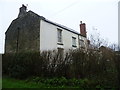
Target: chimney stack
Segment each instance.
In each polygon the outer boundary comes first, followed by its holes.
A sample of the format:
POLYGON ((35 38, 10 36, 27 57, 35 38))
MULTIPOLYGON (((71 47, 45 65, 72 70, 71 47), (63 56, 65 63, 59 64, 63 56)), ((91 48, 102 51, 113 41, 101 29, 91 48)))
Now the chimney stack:
POLYGON ((87 35, 86 32, 87 34, 86 29, 86 24, 84 22, 83 24, 81 20, 80 22, 80 34, 86 37, 87 37, 87 35))
POLYGON ((18 17, 22 17, 27 14, 26 13, 27 8, 23 3, 21 8, 20 6, 19 13, 18 17))

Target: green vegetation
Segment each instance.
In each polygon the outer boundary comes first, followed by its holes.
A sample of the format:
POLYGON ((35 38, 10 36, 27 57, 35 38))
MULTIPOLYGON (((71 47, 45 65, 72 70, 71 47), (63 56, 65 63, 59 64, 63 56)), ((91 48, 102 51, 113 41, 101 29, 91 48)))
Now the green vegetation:
POLYGON ((81 83, 81 85, 85 84, 85 82, 84 84, 85 80, 74 80, 76 79, 70 80, 70 82, 66 79, 64 78, 59 79, 61 78, 57 79, 59 78, 48 79, 38 78, 38 77, 33 79, 33 77, 31 81, 31 79, 25 80, 14 79, 12 78, 4 77, 3 80, 3 88, 82 88, 76 84, 75 86, 75 83, 81 83), (68 82, 70 84, 71 83, 72 86, 68 85, 67 84, 68 82), (65 79, 65 83, 64 81, 65 79), (66 86, 65 84, 66 83, 66 86))
POLYGON ((29 82, 25 80, 21 80, 8 77, 4 77, 2 83, 2 88, 48 88, 51 86, 48 86, 42 83, 38 83, 31 81, 29 81, 29 82))
POLYGON ((41 85, 36 85, 38 84, 31 82, 33 83, 29 82, 31 83, 26 83, 25 81, 19 80, 8 78, 3 78, 3 79, 2 83, 3 82, 2 86, 3 84, 2 88, 39 88, 43 86, 41 85))
MULTIPOLYGON (((63 77, 62 78, 58 78, 48 79, 36 77, 37 78, 33 77, 35 78, 30 78, 26 80, 22 80, 10 78, 8 77, 4 77, 3 80, 3 88, 72 88, 70 89, 75 88, 79 88, 83 90, 83 89, 87 88, 91 88, 93 89, 98 88, 102 90, 103 90, 105 89, 100 86, 101 85, 97 85, 94 87, 90 87, 88 86, 90 81, 88 79, 78 80, 74 78, 75 79, 67 79, 63 77)), ((112 90, 114 90, 113 88, 112 90)))
POLYGON ((2 87, 2 77, 0 77, 0 90, 2 87))
POLYGON ((78 50, 71 50, 65 53, 64 52, 64 56, 56 51, 46 51, 39 53, 41 52, 34 52, 14 53, 7 53, 3 55, 3 76, 5 75, 9 77, 11 77, 10 79, 8 78, 3 78, 3 87, 31 87, 35 88, 39 87, 52 87, 61 88, 66 87, 85 88, 98 88, 96 87, 103 88, 118 88, 120 84, 120 63, 118 58, 120 58, 119 52, 117 53, 111 50, 98 51, 90 50, 86 52, 85 52, 80 49, 76 49, 78 50), (14 78, 18 80, 24 80, 22 81, 14 81, 19 83, 11 83, 11 79, 14 78))

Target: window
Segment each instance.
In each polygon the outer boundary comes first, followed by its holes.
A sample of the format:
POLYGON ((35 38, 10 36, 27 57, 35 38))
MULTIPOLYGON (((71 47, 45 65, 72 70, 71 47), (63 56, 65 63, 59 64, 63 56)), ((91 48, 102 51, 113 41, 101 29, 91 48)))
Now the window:
POLYGON ((62 30, 60 29, 57 30, 58 42, 61 43, 62 43, 62 30))
POLYGON ((85 47, 83 39, 82 41, 81 39, 79 43, 80 47, 84 48, 85 47))
POLYGON ((74 37, 72 37, 72 46, 75 47, 76 47, 76 38, 74 37))
POLYGON ((63 58, 64 53, 64 49, 62 48, 58 48, 58 53, 61 58, 63 58))
POLYGON ((58 48, 58 52, 59 54, 63 54, 64 50, 63 48, 58 48))

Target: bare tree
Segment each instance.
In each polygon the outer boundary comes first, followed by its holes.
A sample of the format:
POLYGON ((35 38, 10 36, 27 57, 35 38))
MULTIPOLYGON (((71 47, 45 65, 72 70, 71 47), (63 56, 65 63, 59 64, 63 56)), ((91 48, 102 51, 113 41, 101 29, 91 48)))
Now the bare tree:
POLYGON ((99 33, 97 28, 93 27, 93 29, 92 33, 89 38, 90 40, 90 44, 91 48, 95 49, 99 49, 101 46, 108 47, 109 45, 109 44, 108 40, 101 37, 100 33, 99 33))

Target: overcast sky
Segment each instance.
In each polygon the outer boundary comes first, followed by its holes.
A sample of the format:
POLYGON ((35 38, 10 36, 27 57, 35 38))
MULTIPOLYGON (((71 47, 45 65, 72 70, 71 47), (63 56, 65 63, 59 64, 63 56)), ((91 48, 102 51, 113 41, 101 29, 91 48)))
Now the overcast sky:
POLYGON ((118 1, 120 0, 0 0, 0 40, 0 53, 3 52, 4 52, 4 44, 5 34, 4 34, 11 22, 16 18, 17 18, 19 11, 19 9, 22 5, 23 4, 27 5, 27 10, 30 10, 36 13, 41 16, 43 16, 48 19, 52 21, 66 26, 73 29, 78 32, 80 31, 79 27, 80 21, 82 21, 87 24, 86 25, 88 37, 88 39, 91 34, 100 33, 100 36, 109 42, 113 43, 117 43, 118 41, 118 1))

